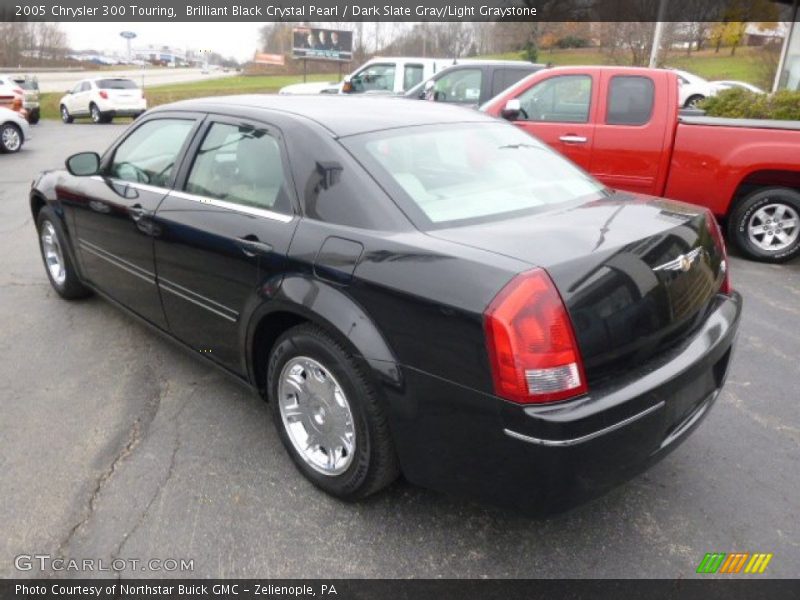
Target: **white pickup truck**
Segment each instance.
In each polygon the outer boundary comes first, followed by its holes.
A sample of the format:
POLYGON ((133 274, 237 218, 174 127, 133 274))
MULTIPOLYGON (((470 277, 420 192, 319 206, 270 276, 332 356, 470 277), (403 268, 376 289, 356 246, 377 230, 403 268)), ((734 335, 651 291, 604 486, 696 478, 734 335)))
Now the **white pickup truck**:
POLYGON ((399 94, 403 93, 452 63, 454 59, 442 59, 395 57, 374 57, 340 82, 315 82, 289 85, 279 90, 279 94, 288 95, 362 93, 390 93, 399 94))

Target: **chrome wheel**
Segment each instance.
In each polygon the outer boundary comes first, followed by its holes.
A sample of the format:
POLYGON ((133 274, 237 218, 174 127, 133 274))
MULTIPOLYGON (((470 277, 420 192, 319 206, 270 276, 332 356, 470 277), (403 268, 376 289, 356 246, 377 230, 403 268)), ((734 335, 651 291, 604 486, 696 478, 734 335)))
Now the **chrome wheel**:
POLYGON ((68 123, 70 118, 69 112, 66 106, 62 106, 61 109, 61 116, 62 120, 64 123, 68 123))
POLYGON ((796 242, 800 233, 800 219, 798 213, 793 207, 780 203, 772 203, 759 208, 750 218, 748 224, 748 234, 750 242, 759 248, 771 252, 784 250, 796 242))
POLYGON ((281 371, 278 389, 279 396, 278 400, 280 413, 283 425, 294 448, 306 463, 319 473, 329 476, 335 476, 344 473, 353 461, 356 440, 353 416, 344 391, 330 371, 316 360, 301 356, 290 359, 281 371))
POLYGON ((92 105, 91 110, 91 118, 94 123, 100 123, 101 119, 101 115, 99 110, 97 106, 96 105, 92 105))
POLYGON ((2 130, 2 144, 4 149, 9 152, 15 152, 20 149, 22 142, 21 134, 18 128, 13 125, 6 125, 2 130))
POLYGON ((53 224, 49 221, 44 221, 42 227, 40 236, 43 254, 46 265, 52 279, 59 286, 63 285, 66 279, 66 272, 62 249, 53 224))

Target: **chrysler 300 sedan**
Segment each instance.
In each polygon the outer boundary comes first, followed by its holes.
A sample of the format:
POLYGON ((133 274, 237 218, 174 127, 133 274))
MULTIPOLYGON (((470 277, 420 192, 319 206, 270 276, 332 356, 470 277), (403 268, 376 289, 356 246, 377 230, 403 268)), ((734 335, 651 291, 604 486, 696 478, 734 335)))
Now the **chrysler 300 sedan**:
POLYGON ((134 123, 102 156, 85 152, 66 159, 66 170, 46 171, 34 183, 30 198, 46 272, 55 291, 67 300, 97 293, 248 384, 269 402, 277 431, 300 472, 327 493, 352 501, 382 489, 402 474, 413 483, 538 512, 562 510, 636 474, 675 448, 708 413, 725 381, 743 301, 730 285, 725 248, 713 215, 689 204, 611 191, 537 140, 511 125, 466 109, 394 99, 239 96, 180 102, 153 110, 134 123))

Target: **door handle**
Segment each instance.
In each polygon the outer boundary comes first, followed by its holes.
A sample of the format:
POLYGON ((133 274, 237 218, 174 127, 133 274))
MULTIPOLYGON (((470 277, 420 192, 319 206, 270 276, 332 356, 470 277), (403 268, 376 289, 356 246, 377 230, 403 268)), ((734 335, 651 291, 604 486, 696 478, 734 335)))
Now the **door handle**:
POLYGON ((152 213, 140 205, 139 203, 133 205, 129 209, 129 213, 134 221, 137 221, 143 217, 152 213))
POLYGON ((587 142, 588 138, 584 136, 581 136, 573 134, 568 134, 563 136, 558 139, 564 143, 573 144, 582 144, 587 142))
POLYGON ((260 241, 256 235, 248 235, 236 240, 237 244, 244 254, 249 257, 254 257, 258 255, 266 255, 273 252, 273 248, 270 244, 260 241))

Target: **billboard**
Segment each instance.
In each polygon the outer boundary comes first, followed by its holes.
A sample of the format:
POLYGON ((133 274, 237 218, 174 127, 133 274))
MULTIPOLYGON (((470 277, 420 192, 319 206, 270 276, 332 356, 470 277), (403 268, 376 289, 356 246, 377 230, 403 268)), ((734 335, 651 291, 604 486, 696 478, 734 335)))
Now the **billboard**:
POLYGON ((259 64, 282 66, 285 64, 285 57, 281 54, 276 54, 262 53, 256 52, 252 61, 259 64))
POLYGON ((293 58, 344 61, 352 60, 353 31, 349 31, 303 27, 293 29, 293 45, 292 54, 293 58))

